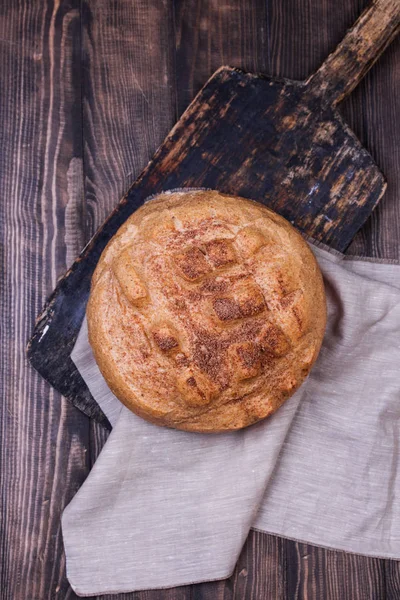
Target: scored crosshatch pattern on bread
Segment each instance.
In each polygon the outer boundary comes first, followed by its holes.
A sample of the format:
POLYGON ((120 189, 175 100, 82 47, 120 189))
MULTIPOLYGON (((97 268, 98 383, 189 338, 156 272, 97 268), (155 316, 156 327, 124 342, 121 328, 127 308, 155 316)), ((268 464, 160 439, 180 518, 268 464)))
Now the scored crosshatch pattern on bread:
POLYGON ((316 261, 304 240, 285 220, 258 203, 209 191, 192 191, 164 193, 148 202, 124 224, 107 246, 95 271, 88 308, 89 336, 98 365, 110 387, 117 397, 136 413, 158 424, 194 431, 220 431, 247 426, 273 413, 299 386, 307 375, 319 351, 325 326, 326 312, 322 280, 316 261))

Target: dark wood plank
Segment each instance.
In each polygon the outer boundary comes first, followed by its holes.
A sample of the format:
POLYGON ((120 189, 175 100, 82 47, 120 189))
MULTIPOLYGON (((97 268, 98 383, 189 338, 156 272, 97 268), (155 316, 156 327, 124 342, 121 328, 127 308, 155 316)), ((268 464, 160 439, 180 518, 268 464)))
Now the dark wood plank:
MULTIPOLYGON (((83 85, 83 121, 85 192, 87 207, 87 225, 88 239, 103 222, 143 169, 176 120, 173 22, 172 17, 172 4, 162 1, 132 0, 85 0, 82 5, 83 63, 84 74, 83 85)), ((101 596, 106 600, 121 598, 125 600, 185 600, 192 595, 188 587, 167 591, 143 592, 118 596, 101 596)), ((104 428, 92 421, 90 427, 90 464, 94 463, 108 436, 104 428)))
POLYGON ((287 577, 288 581, 287 598, 314 600, 322 599, 327 600, 364 600, 385 600, 386 596, 385 579, 385 561, 327 549, 315 547, 311 545, 294 542, 287 546, 287 577))
POLYGON ((260 600, 264 598, 283 600, 287 598, 289 566, 287 562, 286 543, 279 537, 266 535, 260 532, 251 531, 237 563, 235 571, 229 581, 225 582, 225 586, 231 593, 233 598, 244 598, 254 600, 260 600))
POLYGON ((117 0, 83 0, 83 122, 85 189, 87 204, 88 234, 93 235, 139 175, 176 120, 175 84, 172 4, 161 0, 117 0))
POLYGON ((258 0, 230 0, 222 3, 211 0, 174 0, 174 11, 176 55, 176 87, 178 112, 180 116, 204 84, 220 66, 225 65, 241 68, 247 72, 273 74, 271 63, 270 13, 273 6, 272 1, 258 0))
POLYGON ((386 600, 398 600, 400 597, 400 561, 396 561, 387 560, 385 563, 385 570, 386 592, 386 600))
POLYGON ((35 374, 25 359, 25 346, 38 309, 82 244, 84 237, 84 210, 82 194, 82 166, 80 90, 80 18, 79 1, 49 2, 30 0, 3 3, 0 16, 0 112, 1 129, 0 180, 1 191, 0 216, 1 235, 0 356, 2 399, 0 406, 0 496, 1 500, 0 531, 0 595, 3 600, 54 600, 58 598, 75 598, 65 577, 65 565, 60 525, 61 512, 82 483, 88 472, 87 450, 89 434, 88 419, 35 374))

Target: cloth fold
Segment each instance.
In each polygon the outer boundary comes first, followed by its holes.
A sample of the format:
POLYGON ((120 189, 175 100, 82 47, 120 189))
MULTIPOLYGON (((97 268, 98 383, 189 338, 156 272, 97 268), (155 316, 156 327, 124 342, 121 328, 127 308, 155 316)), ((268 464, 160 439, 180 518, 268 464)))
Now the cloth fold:
POLYGON ((251 527, 290 538, 367 555, 400 559, 400 426, 400 265, 348 259, 337 253, 312 245, 324 276, 328 302, 328 324, 321 353, 306 383, 270 418, 242 431, 219 434, 195 434, 157 427, 129 412, 110 392, 95 363, 87 338, 87 326, 83 325, 71 357, 114 428, 86 482, 63 513, 62 525, 67 561, 67 575, 76 594, 86 596, 174 586, 229 577, 251 527))

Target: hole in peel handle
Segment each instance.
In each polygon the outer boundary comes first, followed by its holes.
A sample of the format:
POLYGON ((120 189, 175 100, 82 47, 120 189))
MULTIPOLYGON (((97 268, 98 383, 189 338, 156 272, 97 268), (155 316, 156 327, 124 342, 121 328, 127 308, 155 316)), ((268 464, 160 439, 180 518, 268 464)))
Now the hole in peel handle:
POLYGON ((326 103, 335 105, 353 90, 399 32, 400 28, 400 0, 374 0, 364 11, 342 41, 315 73, 307 79, 306 84, 312 92, 323 97, 326 103))

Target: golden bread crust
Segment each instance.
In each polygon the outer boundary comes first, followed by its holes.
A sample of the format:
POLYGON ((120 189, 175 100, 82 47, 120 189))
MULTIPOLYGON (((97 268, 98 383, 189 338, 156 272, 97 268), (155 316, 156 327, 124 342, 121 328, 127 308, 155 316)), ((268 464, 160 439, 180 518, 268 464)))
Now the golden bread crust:
POLYGON ((218 432, 245 427, 272 414, 304 381, 320 350, 326 322, 326 303, 321 273, 313 254, 298 232, 285 220, 259 203, 210 191, 188 191, 161 194, 138 209, 118 231, 106 247, 95 270, 87 312, 90 343, 99 368, 113 393, 132 411, 158 425, 199 432, 218 432))

